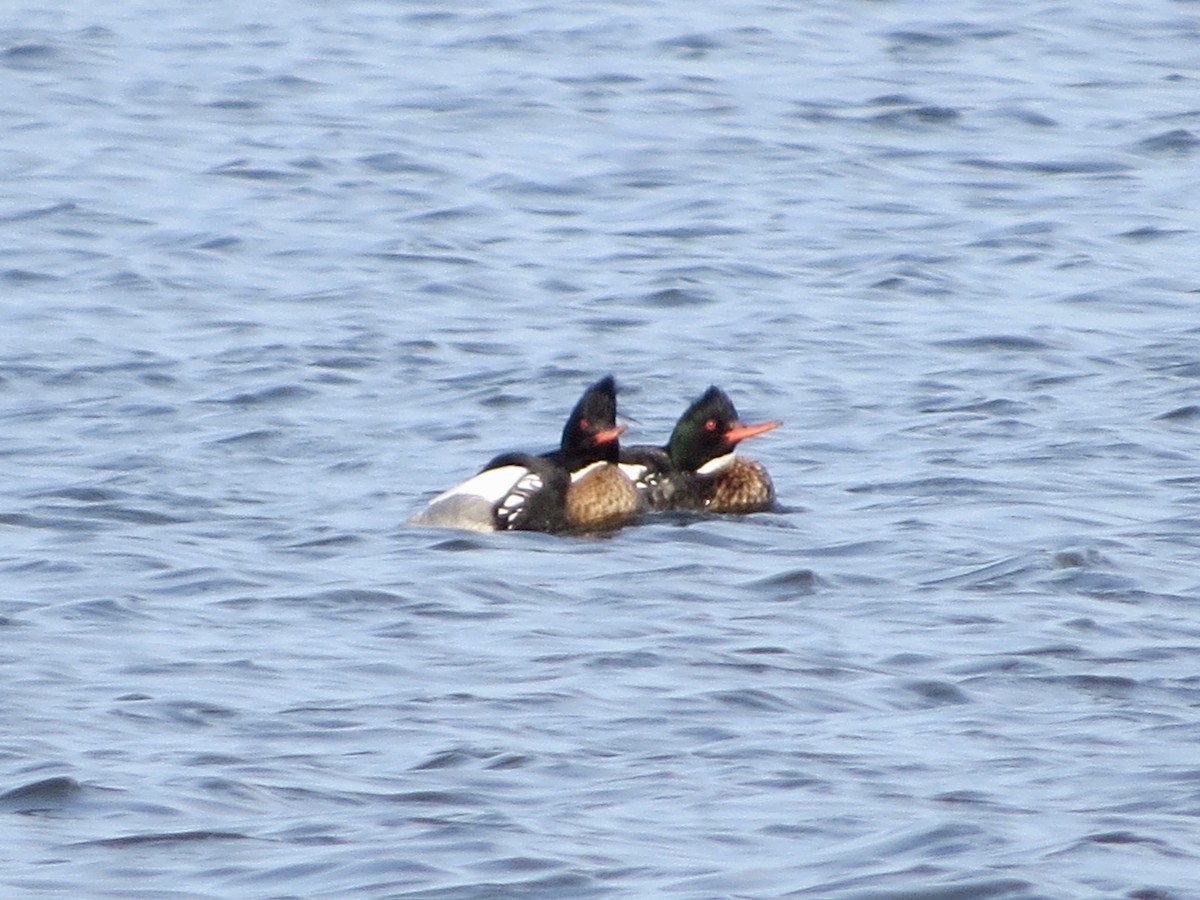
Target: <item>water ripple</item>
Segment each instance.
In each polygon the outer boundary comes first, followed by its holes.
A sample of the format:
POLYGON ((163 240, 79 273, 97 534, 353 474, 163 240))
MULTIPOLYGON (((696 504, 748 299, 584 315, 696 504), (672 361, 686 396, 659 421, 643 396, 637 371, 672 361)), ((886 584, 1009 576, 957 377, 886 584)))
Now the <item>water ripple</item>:
POLYGON ((1200 524, 1195 299, 1195 22, 1182 4, 972 6, 700 4, 683 23, 659 3, 390 10, 373 4, 241 6, 217 1, 148 21, 121 6, 18 12, 0 30, 0 68, 8 79, 0 279, 14 300, 0 308, 0 561, 5 725, 0 809, 9 821, 0 889, 17 894, 186 896, 1033 898, 1052 896, 1188 897, 1200 894, 1194 820, 1200 524), (605 538, 437 533, 400 524, 423 502, 505 450, 551 448, 581 387, 610 371, 619 378, 627 441, 664 445, 683 409, 711 383, 727 389, 747 423, 782 418, 785 426, 739 447, 769 467, 779 508, 745 517, 665 512, 605 538))

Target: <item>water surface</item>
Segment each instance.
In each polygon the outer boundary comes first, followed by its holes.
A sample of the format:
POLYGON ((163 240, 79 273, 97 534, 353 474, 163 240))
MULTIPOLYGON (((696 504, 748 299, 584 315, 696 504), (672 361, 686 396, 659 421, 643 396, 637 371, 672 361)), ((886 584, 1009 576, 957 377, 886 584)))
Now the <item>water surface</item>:
POLYGON ((0 481, 1 883, 8 896, 183 897, 1182 898, 1200 895, 1197 649, 1200 379, 1195 166, 1200 140, 1195 4, 773 3, 496 3, 464 9, 386 2, 19 7, 0 28, 6 138, 0 151, 0 481), (549 447, 584 385, 615 372, 632 441, 663 441, 682 408, 713 382, 729 391, 747 421, 786 420, 745 447, 772 470, 781 511, 740 518, 661 517, 604 539, 462 534, 400 526, 423 502, 504 449, 549 447))

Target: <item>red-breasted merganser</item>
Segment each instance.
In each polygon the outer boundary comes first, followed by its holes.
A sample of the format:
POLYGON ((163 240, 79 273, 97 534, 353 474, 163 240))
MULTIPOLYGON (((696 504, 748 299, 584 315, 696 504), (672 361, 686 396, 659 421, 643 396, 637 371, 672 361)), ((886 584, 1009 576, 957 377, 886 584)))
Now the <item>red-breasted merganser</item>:
POLYGON ((593 532, 617 528, 635 519, 643 505, 636 488, 619 466, 619 436, 626 426, 616 424, 616 385, 611 375, 588 387, 565 424, 559 449, 542 454, 506 453, 494 458, 479 474, 434 498, 426 508, 408 521, 413 524, 483 531, 527 530, 550 532, 593 532))
POLYGON ((775 503, 774 485, 764 466, 755 460, 735 453, 736 445, 743 440, 766 432, 783 424, 778 419, 750 426, 741 423, 731 399, 721 390, 713 385, 681 415, 665 447, 641 446, 628 447, 621 453, 621 465, 651 509, 691 509, 722 513, 749 513, 770 509, 775 503))

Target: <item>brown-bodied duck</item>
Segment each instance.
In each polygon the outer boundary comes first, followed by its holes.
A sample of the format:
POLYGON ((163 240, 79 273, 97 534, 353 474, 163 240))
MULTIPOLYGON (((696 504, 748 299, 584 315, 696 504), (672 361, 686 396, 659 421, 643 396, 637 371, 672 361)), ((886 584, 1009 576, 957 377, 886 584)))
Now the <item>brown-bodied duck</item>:
POLYGON ((628 447, 621 453, 621 464, 650 508, 700 510, 718 513, 749 513, 769 509, 775 504, 775 489, 766 468, 756 460, 734 452, 739 442, 771 430, 782 424, 778 419, 750 426, 742 423, 732 402, 724 391, 713 385, 681 415, 665 447, 645 446, 628 447))

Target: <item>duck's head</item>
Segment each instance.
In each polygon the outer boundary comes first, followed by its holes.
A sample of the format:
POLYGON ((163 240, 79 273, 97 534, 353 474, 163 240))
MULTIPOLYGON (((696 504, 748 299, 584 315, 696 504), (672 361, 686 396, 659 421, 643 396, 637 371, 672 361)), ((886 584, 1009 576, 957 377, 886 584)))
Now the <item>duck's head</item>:
POLYGON ((593 462, 617 462, 619 458, 619 437, 625 430, 626 426, 616 424, 616 385, 612 376, 607 376, 587 388, 568 419, 562 434, 561 449, 563 458, 569 470, 574 471, 593 462))
POLYGON ((746 425, 742 423, 732 402, 726 394, 716 386, 712 386, 682 414, 671 435, 667 449, 673 464, 681 471, 696 472, 709 463, 732 453, 739 442, 771 430, 782 424, 778 419, 754 425, 746 425))

